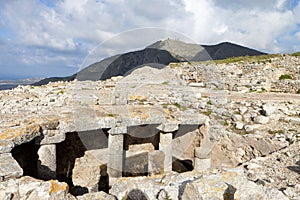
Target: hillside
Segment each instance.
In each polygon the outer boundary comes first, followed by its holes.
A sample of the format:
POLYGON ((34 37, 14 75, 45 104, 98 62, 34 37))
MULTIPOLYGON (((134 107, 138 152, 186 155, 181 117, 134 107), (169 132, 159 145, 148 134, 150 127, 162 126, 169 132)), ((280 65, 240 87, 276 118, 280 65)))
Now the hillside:
POLYGON ((152 63, 167 65, 172 62, 193 61, 202 61, 222 59, 233 57, 242 56, 263 55, 264 53, 245 47, 229 43, 223 43, 216 45, 208 46, 210 45, 202 45, 185 43, 177 40, 168 39, 168 40, 159 41, 150 45, 143 50, 125 53, 120 55, 116 55, 102 60, 89 66, 70 77, 56 78, 48 78, 34 84, 35 85, 42 85, 51 82, 55 82, 61 80, 74 80, 74 78, 81 80, 104 80, 114 76, 123 75, 132 70, 142 65, 152 63))
POLYGON ((226 42, 215 45, 202 45, 202 46, 210 56, 212 60, 221 60, 233 57, 248 56, 254 56, 266 54, 259 51, 245 47, 235 44, 227 42, 226 42))

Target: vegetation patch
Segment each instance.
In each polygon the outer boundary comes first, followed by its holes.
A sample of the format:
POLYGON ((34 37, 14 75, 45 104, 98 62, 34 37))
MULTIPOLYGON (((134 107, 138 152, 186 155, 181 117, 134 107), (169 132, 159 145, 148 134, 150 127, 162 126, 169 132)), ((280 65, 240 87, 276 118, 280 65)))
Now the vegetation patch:
POLYGON ((211 100, 210 100, 206 103, 209 105, 213 105, 211 100))
POLYGON ((298 89, 296 93, 299 94, 300 94, 300 89, 298 89))
POLYGON ((290 55, 292 56, 300 56, 300 52, 296 52, 292 54, 290 55))
POLYGON ((203 111, 202 114, 209 116, 211 115, 212 111, 213 110, 206 110, 208 111, 203 111))
POLYGON ((283 134, 286 132, 283 130, 268 130, 268 133, 272 135, 277 134, 283 134))
POLYGON ((180 104, 176 102, 177 103, 173 103, 173 105, 182 111, 186 110, 187 108, 184 106, 183 106, 180 104))
POLYGON ((280 54, 265 54, 267 55, 251 56, 233 57, 222 60, 216 60, 215 63, 220 64, 226 64, 240 62, 248 62, 254 64, 256 63, 261 64, 272 63, 272 58, 274 58, 280 56, 280 54))
POLYGON ((180 64, 178 63, 171 63, 168 65, 172 68, 175 68, 180 67, 180 64))
POLYGON ((117 115, 118 114, 108 113, 107 116, 110 117, 116 117, 117 115))
POLYGON ((284 74, 280 76, 279 79, 279 80, 292 79, 293 79, 291 75, 285 74, 284 74))

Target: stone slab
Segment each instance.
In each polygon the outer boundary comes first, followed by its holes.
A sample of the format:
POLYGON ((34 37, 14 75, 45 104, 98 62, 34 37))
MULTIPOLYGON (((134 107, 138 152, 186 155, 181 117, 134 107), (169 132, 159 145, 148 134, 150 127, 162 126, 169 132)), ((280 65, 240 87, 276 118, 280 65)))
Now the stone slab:
POLYGON ((4 180, 12 178, 18 178, 22 176, 23 175, 23 171, 22 169, 17 162, 12 156, 12 154, 8 153, 3 153, 5 154, 0 154, 0 179, 4 180))

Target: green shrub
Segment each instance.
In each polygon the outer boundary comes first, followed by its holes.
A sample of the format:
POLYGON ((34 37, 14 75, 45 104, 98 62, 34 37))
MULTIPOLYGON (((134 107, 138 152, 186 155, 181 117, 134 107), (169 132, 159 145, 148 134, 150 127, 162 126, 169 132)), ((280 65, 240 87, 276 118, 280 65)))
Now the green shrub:
POLYGON ((184 106, 183 106, 180 104, 176 102, 177 103, 173 103, 174 107, 175 106, 182 111, 185 111, 187 108, 184 106))
POLYGON ((300 94, 300 89, 298 89, 296 93, 299 94, 300 94))
POLYGON ((279 80, 292 79, 292 76, 291 75, 283 74, 285 75, 281 75, 279 78, 279 80))
POLYGON ((210 99, 207 103, 208 105, 212 105, 212 101, 210 99))
POLYGON ((211 115, 212 111, 210 110, 206 110, 208 111, 203 111, 202 114, 209 116, 211 115))

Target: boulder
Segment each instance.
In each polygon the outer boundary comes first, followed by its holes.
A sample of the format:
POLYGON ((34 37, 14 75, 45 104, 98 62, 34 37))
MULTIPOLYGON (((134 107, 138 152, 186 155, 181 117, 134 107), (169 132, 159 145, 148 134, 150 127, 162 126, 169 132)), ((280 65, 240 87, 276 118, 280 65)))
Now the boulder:
POLYGON ((260 124, 267 124, 269 121, 269 117, 259 115, 255 117, 254 122, 260 124))
POLYGON ((98 191, 99 183, 101 176, 107 176, 107 169, 106 164, 102 163, 97 157, 95 153, 86 151, 84 156, 76 159, 75 162, 72 174, 72 178, 74 186, 79 186, 87 188, 90 192, 93 192, 98 191))
POLYGON ((278 108, 277 105, 276 105, 273 103, 266 103, 266 104, 262 106, 262 111, 261 111, 263 115, 268 116, 269 116, 276 112, 278 108))

